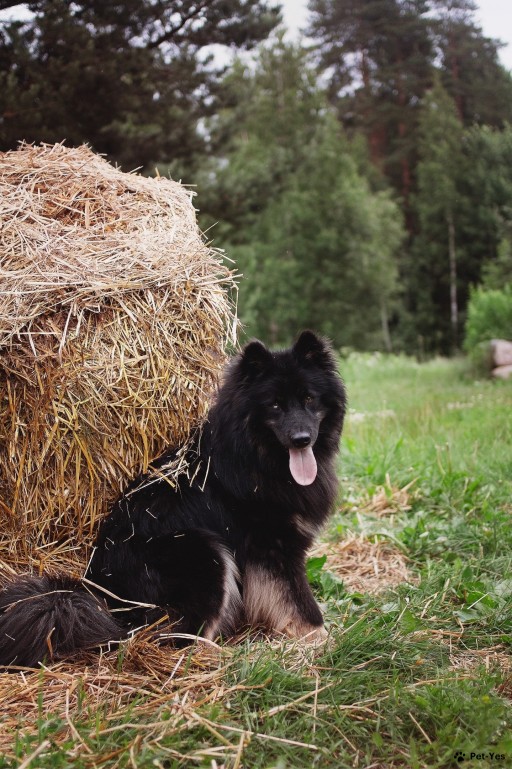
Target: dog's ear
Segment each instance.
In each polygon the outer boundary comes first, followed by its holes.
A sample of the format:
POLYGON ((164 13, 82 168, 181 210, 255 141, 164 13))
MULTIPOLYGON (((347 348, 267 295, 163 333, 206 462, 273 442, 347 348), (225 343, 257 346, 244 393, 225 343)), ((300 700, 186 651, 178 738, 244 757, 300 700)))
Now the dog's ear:
POLYGON ((248 343, 241 352, 240 360, 240 364, 242 372, 250 377, 255 376, 267 370, 272 363, 272 353, 267 349, 263 343, 258 340, 255 340, 248 343))
POLYGON ((303 363, 315 365, 321 368, 332 370, 336 369, 336 363, 329 343, 325 340, 309 330, 305 330, 299 336, 292 350, 293 354, 297 360, 303 363))

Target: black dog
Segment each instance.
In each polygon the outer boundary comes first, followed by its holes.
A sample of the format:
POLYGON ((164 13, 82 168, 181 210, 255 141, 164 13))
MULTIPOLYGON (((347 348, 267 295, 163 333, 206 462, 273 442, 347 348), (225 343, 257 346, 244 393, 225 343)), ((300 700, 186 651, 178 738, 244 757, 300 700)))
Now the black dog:
POLYGON ((295 637, 322 638, 325 634, 322 616, 305 577, 305 554, 333 507, 337 486, 334 464, 345 412, 345 392, 329 345, 310 331, 304 331, 291 349, 272 353, 259 341, 250 342, 231 364, 208 417, 186 454, 187 469, 173 481, 169 469, 181 454, 175 450, 165 453, 147 476, 139 477, 129 486, 100 527, 95 549, 83 582, 69 577, 23 577, 7 586, 0 597, 0 665, 36 665, 40 660, 66 656, 75 650, 126 637, 130 630, 168 616, 174 633, 199 633, 208 638, 231 634, 246 622, 295 637))

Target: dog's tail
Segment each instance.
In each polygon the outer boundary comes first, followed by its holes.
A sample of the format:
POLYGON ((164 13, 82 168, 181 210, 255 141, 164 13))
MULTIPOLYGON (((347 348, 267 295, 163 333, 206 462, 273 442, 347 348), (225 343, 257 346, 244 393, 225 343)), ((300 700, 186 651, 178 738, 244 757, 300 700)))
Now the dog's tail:
POLYGON ((41 662, 53 660, 68 656, 78 650, 97 646, 108 641, 117 641, 126 636, 126 631, 114 619, 103 602, 79 581, 68 576, 44 576, 38 577, 30 576, 22 577, 8 584, 0 593, 0 667, 18 666, 35 667, 41 662))

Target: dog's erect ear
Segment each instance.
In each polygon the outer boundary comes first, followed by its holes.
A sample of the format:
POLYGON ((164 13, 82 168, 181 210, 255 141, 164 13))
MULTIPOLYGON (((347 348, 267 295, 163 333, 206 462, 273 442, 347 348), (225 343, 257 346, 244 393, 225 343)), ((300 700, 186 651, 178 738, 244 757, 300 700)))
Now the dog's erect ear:
POLYGON ((330 370, 335 369, 336 365, 330 346, 327 342, 310 330, 306 330, 301 333, 292 349, 293 355, 301 362, 307 363, 330 370))
POLYGON ((243 372, 249 376, 255 376, 267 370, 270 366, 272 362, 272 355, 262 342, 256 340, 248 343, 243 349, 241 354, 240 365, 243 372))

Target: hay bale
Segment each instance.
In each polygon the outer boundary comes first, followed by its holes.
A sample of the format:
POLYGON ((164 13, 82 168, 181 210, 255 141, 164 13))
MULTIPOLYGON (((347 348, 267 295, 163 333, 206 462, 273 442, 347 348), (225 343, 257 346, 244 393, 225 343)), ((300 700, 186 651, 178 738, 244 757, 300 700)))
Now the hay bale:
POLYGON ((20 145, 19 150, 0 154, 0 552, 5 561, 33 555, 36 548, 50 549, 68 540, 76 545, 90 542, 96 523, 128 479, 143 470, 169 444, 185 441, 191 429, 204 418, 212 388, 225 358, 225 344, 234 322, 228 294, 234 279, 217 254, 206 245, 198 228, 190 192, 174 181, 122 173, 86 147, 20 145))

